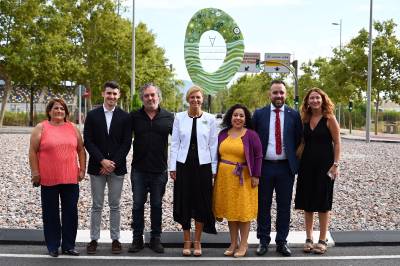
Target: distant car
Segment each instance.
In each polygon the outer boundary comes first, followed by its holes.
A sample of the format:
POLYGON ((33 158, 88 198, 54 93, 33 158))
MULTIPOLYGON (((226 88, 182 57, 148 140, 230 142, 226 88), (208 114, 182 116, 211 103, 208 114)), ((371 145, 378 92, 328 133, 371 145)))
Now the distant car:
POLYGON ((221 113, 217 113, 216 116, 216 118, 222 119, 223 118, 223 114, 221 113))

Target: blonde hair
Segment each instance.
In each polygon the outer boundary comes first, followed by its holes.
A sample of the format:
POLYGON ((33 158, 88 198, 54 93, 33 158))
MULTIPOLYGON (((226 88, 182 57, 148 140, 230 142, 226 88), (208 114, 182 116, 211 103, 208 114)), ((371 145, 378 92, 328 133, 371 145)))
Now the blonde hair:
POLYGON ((199 92, 202 94, 202 95, 204 99, 204 92, 202 88, 196 85, 193 85, 195 86, 190 87, 188 91, 186 93, 186 101, 189 102, 189 98, 192 93, 199 92))
POLYGON ((307 93, 304 98, 300 109, 301 111, 301 118, 303 123, 308 123, 312 114, 311 109, 308 104, 308 100, 311 93, 314 92, 318 93, 321 96, 322 100, 321 109, 322 107, 322 112, 323 116, 327 118, 334 117, 334 105, 327 94, 322 90, 319 88, 314 87, 310 89, 307 93))

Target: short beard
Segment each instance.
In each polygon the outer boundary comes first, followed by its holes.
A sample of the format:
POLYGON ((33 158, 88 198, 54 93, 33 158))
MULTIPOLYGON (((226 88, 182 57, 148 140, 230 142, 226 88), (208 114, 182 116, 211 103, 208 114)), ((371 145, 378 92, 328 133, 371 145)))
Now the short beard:
POLYGON ((283 103, 279 105, 279 106, 273 102, 271 102, 273 106, 274 105, 275 108, 281 108, 284 104, 284 102, 281 102, 283 103))

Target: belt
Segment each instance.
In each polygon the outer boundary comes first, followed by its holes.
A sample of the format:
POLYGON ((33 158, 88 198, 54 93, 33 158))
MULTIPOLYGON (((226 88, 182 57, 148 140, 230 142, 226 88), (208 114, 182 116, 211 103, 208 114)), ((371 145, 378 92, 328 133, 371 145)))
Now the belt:
POLYGON ((243 177, 243 167, 245 167, 247 166, 246 162, 241 163, 239 162, 232 162, 227 160, 221 159, 220 158, 220 162, 231 165, 235 165, 235 169, 233 170, 233 174, 239 176, 239 179, 240 185, 243 185, 244 180, 243 177))
POLYGON ((284 160, 265 160, 266 162, 271 163, 277 164, 280 163, 285 163, 289 161, 286 159, 282 159, 284 160))

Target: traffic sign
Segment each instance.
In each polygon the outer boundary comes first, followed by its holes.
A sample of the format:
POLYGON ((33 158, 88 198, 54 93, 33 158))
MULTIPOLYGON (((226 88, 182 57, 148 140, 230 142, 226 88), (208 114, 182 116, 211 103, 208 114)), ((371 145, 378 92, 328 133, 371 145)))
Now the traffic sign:
POLYGON ((260 62, 261 54, 259 53, 246 53, 245 51, 243 58, 243 60, 239 68, 238 72, 251 73, 258 73, 261 71, 260 62))
POLYGON ((290 53, 265 53, 264 60, 264 72, 273 73, 288 73, 290 72, 288 68, 289 66, 290 68, 290 53))

